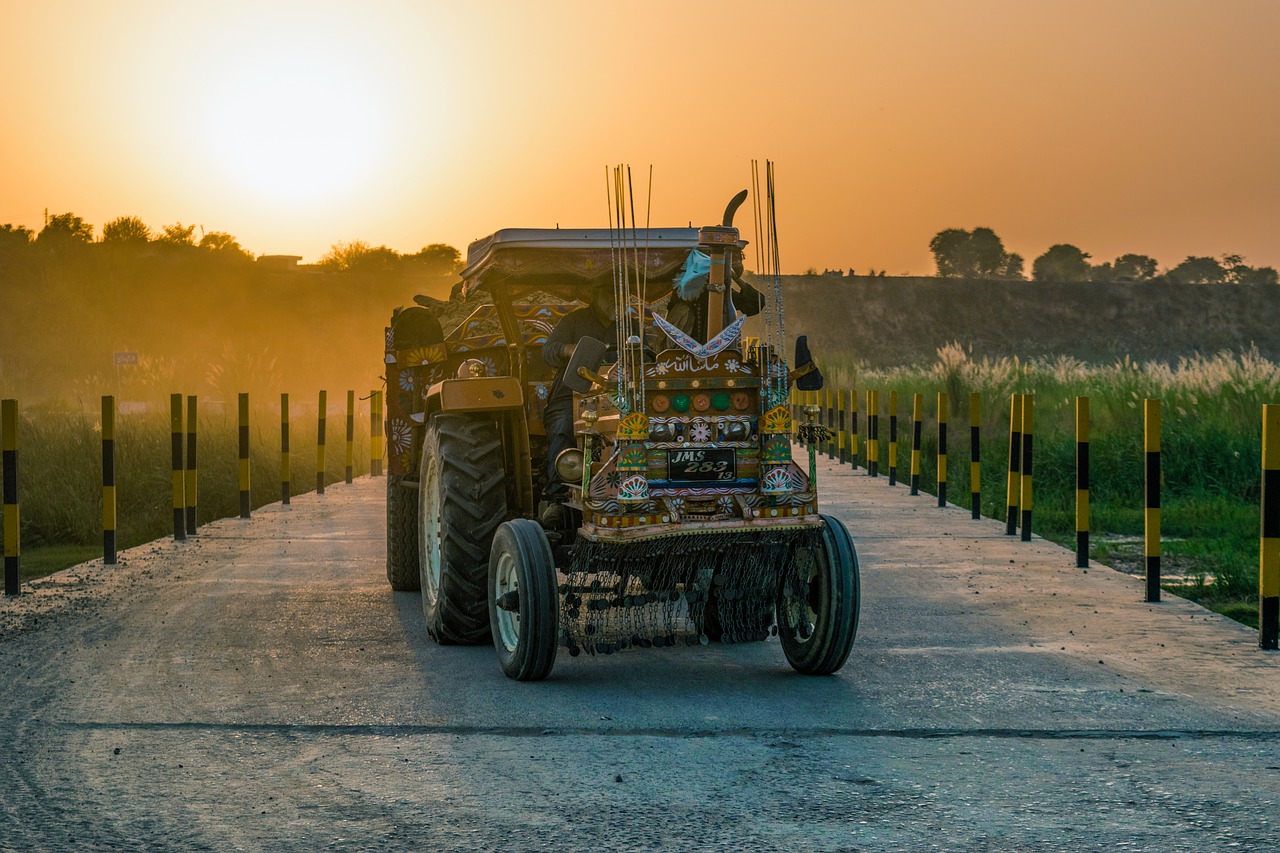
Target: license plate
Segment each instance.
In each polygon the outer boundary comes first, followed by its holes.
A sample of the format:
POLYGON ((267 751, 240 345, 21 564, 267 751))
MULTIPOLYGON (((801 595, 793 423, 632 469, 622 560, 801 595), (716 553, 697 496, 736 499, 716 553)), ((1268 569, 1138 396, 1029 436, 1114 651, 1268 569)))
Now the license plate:
POLYGON ((692 449, 667 450, 669 479, 673 481, 692 482, 707 482, 732 481, 736 479, 736 458, 733 448, 690 448, 692 449))

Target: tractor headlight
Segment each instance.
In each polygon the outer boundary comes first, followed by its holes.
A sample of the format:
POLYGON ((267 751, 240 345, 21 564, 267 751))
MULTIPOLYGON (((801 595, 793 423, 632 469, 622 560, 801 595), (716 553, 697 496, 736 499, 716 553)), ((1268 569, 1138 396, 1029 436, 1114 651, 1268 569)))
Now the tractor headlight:
POLYGON ((742 421, 731 421, 726 424, 724 428, 724 433, 727 439, 731 441, 746 441, 750 435, 750 423, 742 421))
POLYGON ((584 456, 583 451, 577 448, 568 448, 558 455, 555 462, 556 471, 563 481, 567 483, 581 483, 584 469, 584 456))
POLYGON ((674 431, 669 423, 662 422, 657 423, 651 423, 650 430, 650 440, 658 442, 665 442, 673 440, 674 436, 674 431))

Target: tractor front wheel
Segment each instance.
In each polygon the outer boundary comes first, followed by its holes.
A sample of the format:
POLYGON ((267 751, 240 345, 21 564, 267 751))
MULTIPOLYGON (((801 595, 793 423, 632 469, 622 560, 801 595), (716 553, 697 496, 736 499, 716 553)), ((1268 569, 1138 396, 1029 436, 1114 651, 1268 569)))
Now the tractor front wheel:
POLYGON ((556 572, 551 549, 545 533, 540 525, 528 519, 515 519, 500 525, 494 538, 489 564, 488 587, 489 614, 492 637, 502 670, 510 678, 525 681, 540 680, 548 675, 554 663, 557 646, 559 604, 556 585, 556 572))
POLYGON ((824 526, 818 547, 800 549, 796 555, 793 569, 782 575, 777 601, 776 614, 780 642, 788 662, 798 672, 811 675, 826 675, 838 671, 845 663, 855 639, 859 615, 860 585, 856 553, 852 539, 844 524, 834 517, 823 515, 824 526))

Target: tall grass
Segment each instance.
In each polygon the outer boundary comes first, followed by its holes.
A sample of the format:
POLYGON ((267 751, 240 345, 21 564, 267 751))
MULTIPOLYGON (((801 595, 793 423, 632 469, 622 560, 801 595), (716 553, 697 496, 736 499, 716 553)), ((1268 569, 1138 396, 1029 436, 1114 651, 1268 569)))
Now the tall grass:
MULTIPOLYGON (((36 409, 20 412, 18 428, 21 541, 24 578, 61 568, 102 551, 102 459, 101 424, 97 414, 36 409), (44 549, 62 549, 63 557, 39 554, 44 549)), ((167 399, 144 413, 116 415, 117 547, 126 548, 172 534, 171 438, 167 399)), ((198 524, 239 514, 238 417, 234 404, 219 412, 204 404, 197 425, 198 524)), ((251 507, 258 507, 281 500, 280 412, 278 405, 255 405, 250 412, 251 507)), ((295 396, 291 404, 290 435, 292 495, 314 491, 316 480, 316 407, 300 405, 295 396)), ((329 406, 326 436, 326 484, 345 480, 345 402, 329 406)), ((369 474, 369 414, 366 403, 356 407, 353 475, 369 474)))
MULTIPOLYGON (((1075 458, 1075 397, 1091 398, 1091 527, 1095 558, 1124 559, 1123 549, 1104 534, 1137 536, 1143 526, 1143 399, 1162 400, 1162 530, 1168 562, 1189 576, 1213 579, 1199 585, 1201 598, 1246 600, 1256 597, 1261 445, 1261 406, 1280 401, 1280 366, 1251 351, 1184 358, 1175 363, 1122 361, 1093 366, 1071 358, 1023 360, 1012 358, 972 360, 958 343, 941 347, 933 364, 878 370, 836 356, 823 369, 835 385, 858 388, 865 406, 865 389, 878 389, 884 406, 890 389, 899 392, 901 423, 909 423, 911 394, 922 391, 927 399, 922 445, 922 486, 936 492, 936 393, 946 390, 950 401, 948 488, 954 502, 967 504, 970 488, 968 458, 968 395, 981 395, 982 510, 985 515, 1004 519, 1010 396, 1014 392, 1035 394, 1034 532, 1067 545, 1074 544, 1075 458)), ((900 468, 905 468, 911 431, 900 429, 900 468)))

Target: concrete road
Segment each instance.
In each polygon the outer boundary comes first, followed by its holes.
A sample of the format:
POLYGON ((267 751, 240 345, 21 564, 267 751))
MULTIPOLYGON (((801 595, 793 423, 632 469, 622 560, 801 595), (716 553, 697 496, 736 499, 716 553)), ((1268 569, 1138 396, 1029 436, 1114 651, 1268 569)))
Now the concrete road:
POLYGON ((793 674, 775 640, 756 644, 626 652, 602 659, 560 657, 550 681, 524 685, 503 678, 491 648, 438 647, 426 638, 417 594, 392 593, 384 580, 383 481, 366 479, 205 527, 187 543, 159 542, 126 552, 119 568, 90 563, 38 582, 19 599, 0 600, 0 850, 1118 850, 1272 850, 1280 848, 1280 675, 1275 654, 1256 650, 1256 633, 1177 598, 1148 606, 1140 581, 1104 568, 1075 569, 1073 554, 1040 540, 1022 544, 987 521, 823 462, 824 503, 853 530, 862 562, 863 606, 859 638, 846 667, 833 678, 793 674))

